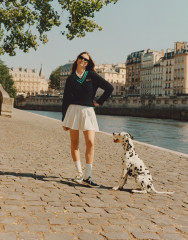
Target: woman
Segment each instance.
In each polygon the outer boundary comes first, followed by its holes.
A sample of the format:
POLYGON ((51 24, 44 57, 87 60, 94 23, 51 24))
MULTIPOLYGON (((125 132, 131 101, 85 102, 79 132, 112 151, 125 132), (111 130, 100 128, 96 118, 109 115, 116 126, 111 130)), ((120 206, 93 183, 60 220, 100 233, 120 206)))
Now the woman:
POLYGON ((91 187, 100 187, 92 179, 91 175, 92 167, 94 156, 94 146, 95 132, 98 132, 99 130, 94 109, 96 107, 103 104, 106 99, 112 94, 113 88, 111 84, 109 83, 96 73, 94 69, 95 65, 90 55, 86 52, 81 52, 78 56, 72 67, 71 75, 67 78, 65 86, 63 100, 62 109, 62 113, 63 129, 66 131, 70 130, 71 150, 71 154, 77 170, 77 174, 74 181, 78 183, 83 183, 91 187), (86 149, 85 155, 86 163, 86 175, 84 179, 81 165, 79 147, 79 131, 83 131, 85 139, 86 149), (95 101, 94 99, 98 88, 102 88, 105 92, 95 101))

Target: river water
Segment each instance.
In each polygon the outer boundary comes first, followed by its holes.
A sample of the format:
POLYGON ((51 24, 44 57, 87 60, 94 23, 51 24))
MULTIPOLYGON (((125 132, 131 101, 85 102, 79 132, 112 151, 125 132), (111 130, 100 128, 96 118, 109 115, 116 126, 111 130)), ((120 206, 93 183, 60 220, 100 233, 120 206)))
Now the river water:
MULTIPOLYGON (((133 136, 135 140, 151 144, 157 146, 184 153, 188 154, 188 122, 183 122, 174 120, 170 120, 146 118, 122 116, 97 115, 98 124, 99 124, 100 131, 109 132, 107 133, 119 132, 123 131, 128 132, 133 136)), ((30 110, 29 112, 35 113, 41 115, 60 120, 62 116, 61 112, 57 112, 39 111, 30 110)))

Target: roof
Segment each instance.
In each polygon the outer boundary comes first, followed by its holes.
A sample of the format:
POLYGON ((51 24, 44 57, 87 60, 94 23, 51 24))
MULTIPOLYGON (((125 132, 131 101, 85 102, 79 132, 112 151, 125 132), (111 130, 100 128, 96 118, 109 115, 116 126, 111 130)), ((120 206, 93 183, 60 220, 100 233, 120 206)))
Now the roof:
POLYGON ((65 72, 70 72, 71 71, 72 63, 73 62, 69 63, 68 63, 62 66, 62 70, 60 71, 65 72))
POLYGON ((141 57, 144 53, 144 50, 140 50, 142 51, 133 52, 127 56, 127 59, 126 64, 129 65, 127 64, 137 63, 141 62, 141 57))
POLYGON ((165 59, 170 59, 174 58, 174 51, 170 52, 165 53, 164 58, 165 59))

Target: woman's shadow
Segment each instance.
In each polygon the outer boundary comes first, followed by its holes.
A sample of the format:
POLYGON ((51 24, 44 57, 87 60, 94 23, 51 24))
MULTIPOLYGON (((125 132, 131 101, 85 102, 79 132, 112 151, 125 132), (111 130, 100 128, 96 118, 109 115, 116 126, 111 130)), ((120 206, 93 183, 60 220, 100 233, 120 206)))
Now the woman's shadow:
MULTIPOLYGON (((41 175, 30 173, 18 173, 14 172, 0 171, 0 176, 3 175, 10 176, 21 177, 28 178, 32 178, 36 180, 44 181, 45 182, 49 182, 51 181, 59 183, 70 186, 71 187, 77 187, 90 188, 89 186, 82 184, 75 183, 73 179, 69 178, 58 177, 56 176, 41 175)), ((104 189, 109 190, 113 188, 111 187, 102 185, 101 184, 99 188, 96 189, 104 189)), ((121 191, 131 192, 131 189, 124 189, 121 191)))

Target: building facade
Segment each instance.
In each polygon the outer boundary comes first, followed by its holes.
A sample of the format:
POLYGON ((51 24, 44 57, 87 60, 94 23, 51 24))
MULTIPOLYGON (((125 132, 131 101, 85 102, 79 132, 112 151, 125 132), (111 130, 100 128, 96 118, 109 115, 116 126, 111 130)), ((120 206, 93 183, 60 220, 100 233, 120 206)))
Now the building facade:
POLYGON ((129 55, 128 56, 126 62, 126 77, 125 90, 125 94, 128 95, 139 95, 140 93, 140 82, 141 78, 140 74, 141 68, 141 58, 145 52, 146 51, 142 50, 140 51, 134 52, 129 55))
POLYGON ((168 96, 172 96, 174 93, 173 89, 174 81, 174 49, 168 49, 164 55, 163 62, 164 69, 163 74, 163 90, 162 95, 168 96))
POLYGON ((175 42, 174 49, 167 49, 164 55, 164 50, 160 51, 153 51, 149 49, 145 51, 134 52, 128 55, 126 63, 126 80, 125 93, 128 95, 143 95, 164 96, 168 96, 183 95, 188 94, 188 42, 175 42))
POLYGON ((188 42, 182 42, 184 43, 177 42, 175 44, 174 64, 174 78, 173 91, 174 95, 187 94, 188 94, 188 42))
POLYGON ((13 78, 14 83, 17 90, 17 95, 22 95, 25 97, 31 95, 35 95, 47 92, 48 90, 48 81, 47 81, 43 72, 43 68, 42 65, 39 73, 37 69, 19 68, 15 68, 13 67, 9 69, 9 71, 13 78))
POLYGON ((164 55, 163 51, 159 52, 160 51, 153 51, 149 49, 148 48, 147 52, 142 55, 141 60, 141 70, 140 75, 141 73, 140 91, 140 95, 154 95, 155 93, 158 95, 162 95, 162 77, 163 73, 162 58, 164 55))
POLYGON ((163 94, 163 76, 164 68, 163 63, 164 62, 160 61, 156 64, 155 64, 152 70, 152 74, 151 87, 151 95, 160 96, 164 95, 163 94))
MULTIPOLYGON (((112 92, 112 96, 116 95, 117 96, 123 96, 124 94, 125 85, 126 77, 126 68, 125 63, 118 63, 117 65, 109 64, 104 64, 96 65, 96 67, 95 68, 97 73, 107 81, 112 84, 113 88, 114 86, 114 91, 112 92)), ((97 95, 101 95, 103 91, 104 90, 99 89, 97 92, 97 95)))

